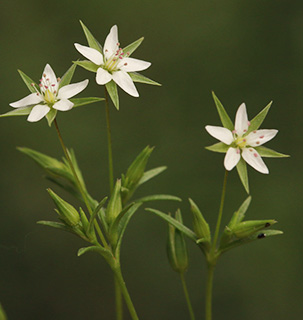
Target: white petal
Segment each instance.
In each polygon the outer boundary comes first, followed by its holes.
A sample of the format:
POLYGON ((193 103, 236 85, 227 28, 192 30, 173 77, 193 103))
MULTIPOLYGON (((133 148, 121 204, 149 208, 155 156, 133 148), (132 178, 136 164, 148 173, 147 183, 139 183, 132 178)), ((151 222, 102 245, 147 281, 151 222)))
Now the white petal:
POLYGON ((254 147, 259 146, 269 141, 275 137, 278 132, 278 130, 272 129, 263 129, 261 130, 254 131, 250 133, 249 133, 247 137, 246 136, 247 144, 248 145, 254 147))
POLYGON ((224 143, 228 145, 230 145, 234 140, 233 136, 230 130, 227 129, 223 127, 213 126, 207 125, 205 128, 210 135, 224 143))
POLYGON ((49 81, 52 85, 53 84, 57 85, 57 78, 53 70, 49 64, 46 64, 46 65, 43 72, 42 78, 49 79, 49 81))
POLYGON ((58 95, 58 99, 68 99, 76 95, 82 91, 87 87, 89 80, 84 80, 84 81, 72 84, 66 85, 59 89, 58 95))
POLYGON ((103 57, 101 53, 95 49, 75 43, 75 48, 85 57, 97 65, 103 65, 103 57))
POLYGON ((75 105, 72 102, 66 99, 63 99, 59 101, 54 104, 53 107, 54 109, 62 111, 67 111, 71 109, 75 105))
POLYGON ((27 119, 27 121, 32 122, 36 122, 43 118, 50 110, 50 108, 46 105, 35 105, 32 110, 27 119))
POLYGON ((262 173, 267 174, 270 172, 259 154, 255 149, 251 148, 243 148, 242 151, 242 156, 245 161, 256 170, 262 173))
POLYGON ((245 103, 242 103, 239 107, 236 114, 235 121, 235 129, 238 136, 241 136, 247 131, 248 127, 248 120, 246 108, 245 103))
POLYGON ((24 107, 36 104, 44 100, 41 97, 41 95, 37 95, 37 93, 33 93, 15 102, 9 104, 11 107, 16 108, 24 107))
POLYGON ((226 154, 224 161, 224 165, 226 169, 226 170, 230 171, 231 170, 236 166, 239 161, 241 156, 240 154, 240 150, 237 148, 231 148, 233 147, 229 148, 226 154))
POLYGON ((139 97, 139 94, 131 78, 126 72, 122 71, 118 71, 112 74, 112 76, 114 81, 126 92, 132 96, 137 97, 139 97))
POLYGON ((118 33, 118 29, 116 25, 115 25, 111 28, 110 32, 107 37, 104 44, 104 54, 107 59, 115 53, 119 48, 118 33))
POLYGON ((112 80, 112 75, 107 71, 102 68, 100 68, 97 70, 96 79, 97 84, 102 85, 103 85, 107 83, 112 80))
POLYGON ((152 64, 149 62, 132 58, 125 58, 121 60, 122 61, 118 64, 118 68, 124 71, 129 72, 141 71, 146 69, 152 64))

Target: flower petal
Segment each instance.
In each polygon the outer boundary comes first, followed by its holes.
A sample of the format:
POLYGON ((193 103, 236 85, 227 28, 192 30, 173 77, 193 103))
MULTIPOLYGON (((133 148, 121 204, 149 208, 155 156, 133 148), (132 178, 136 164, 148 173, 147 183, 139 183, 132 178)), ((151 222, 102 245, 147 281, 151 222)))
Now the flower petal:
POLYGON ((119 48, 118 33, 118 29, 116 25, 115 25, 111 28, 110 32, 107 37, 104 44, 104 54, 107 59, 113 55, 119 48))
POLYGON ((246 108, 245 103, 242 103, 239 107, 236 114, 235 121, 235 129, 238 136, 241 136, 247 131, 248 127, 248 120, 246 108))
POLYGON ((103 65, 104 61, 103 62, 103 57, 101 53, 95 49, 75 43, 75 48, 85 57, 97 65, 103 65))
POLYGON ((114 81, 126 92, 132 96, 137 97, 139 97, 139 94, 131 78, 126 72, 122 71, 118 71, 112 74, 112 76, 114 81))
POLYGON ((245 161, 256 170, 262 173, 267 174, 270 172, 259 154, 254 148, 243 148, 242 151, 242 156, 245 161))
POLYGON ((118 67, 119 69, 124 71, 129 72, 141 71, 146 69, 152 64, 149 62, 132 58, 124 58, 119 62, 118 67))
POLYGON ((226 169, 226 170, 230 171, 231 170, 236 166, 239 161, 241 156, 240 154, 240 150, 237 148, 231 148, 233 147, 229 148, 224 159, 224 165, 226 169))
POLYGON ((38 105, 34 106, 29 115, 27 119, 27 121, 32 122, 36 122, 43 118, 50 110, 50 106, 49 108, 47 105, 38 105))
POLYGON ((63 99, 59 101, 54 104, 53 107, 54 109, 62 111, 67 111, 71 109, 74 105, 75 104, 70 101, 66 99, 63 99))
POLYGON ((247 142, 247 145, 254 147, 259 146, 269 141, 275 137, 278 132, 278 130, 272 129, 261 129, 263 130, 259 130, 251 132, 246 138, 247 142))
MULTIPOLYGON (((58 86, 58 83, 57 78, 53 70, 49 64, 46 64, 46 65, 43 72, 42 79, 48 79, 48 82, 51 84, 55 84, 55 86, 58 86)), ((54 89, 57 90, 57 87, 54 89)))
POLYGON ((89 80, 84 80, 84 81, 72 84, 66 85, 59 89, 58 95, 58 99, 68 99, 76 95, 82 91, 87 87, 89 80))
POLYGON ((213 126, 207 125, 205 128, 210 135, 224 143, 228 145, 230 145, 234 140, 233 136, 230 130, 226 129, 227 128, 217 126, 213 126))
POLYGON ((102 68, 100 68, 97 70, 96 79, 97 84, 102 85, 103 85, 111 81, 112 79, 112 75, 107 71, 102 68))
POLYGON ((25 107, 27 106, 36 104, 44 100, 41 97, 41 95, 37 95, 37 93, 32 93, 27 96, 15 102, 9 104, 11 107, 16 108, 25 107))

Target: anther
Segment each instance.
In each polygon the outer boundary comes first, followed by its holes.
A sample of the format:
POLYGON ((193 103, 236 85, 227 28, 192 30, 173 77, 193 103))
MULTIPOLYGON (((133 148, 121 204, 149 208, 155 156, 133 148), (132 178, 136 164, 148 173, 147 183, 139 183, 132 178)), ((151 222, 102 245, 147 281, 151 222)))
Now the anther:
POLYGON ((125 66, 127 66, 127 63, 124 63, 125 66))
POLYGON ((252 125, 251 124, 250 120, 249 122, 248 120, 248 126, 252 125))
POLYGON ((45 89, 48 89, 48 86, 44 86, 45 89))
POLYGON ((252 132, 254 133, 258 132, 256 131, 256 130, 252 132))
POLYGON ((235 130, 233 130, 232 133, 234 134, 238 131, 235 130))
POLYGON ((237 154, 240 154, 240 150, 238 148, 236 151, 237 154))
POLYGON ((34 87, 36 85, 33 83, 31 83, 31 86, 34 87))
POLYGON ((243 132, 247 132, 246 128, 245 130, 244 128, 243 132))
POLYGON ((46 74, 44 72, 43 77, 46 77, 46 74))
POLYGON ((257 153, 256 153, 254 153, 254 157, 256 157, 257 159, 258 155, 257 153))
POLYGON ((260 141, 257 141, 256 144, 260 144, 260 141))
POLYGON ((246 142, 246 139, 243 139, 243 142, 246 142))
POLYGON ((57 79, 58 82, 62 80, 61 79, 59 76, 57 79))
POLYGON ((264 135, 263 135, 259 137, 260 139, 264 138, 264 135))

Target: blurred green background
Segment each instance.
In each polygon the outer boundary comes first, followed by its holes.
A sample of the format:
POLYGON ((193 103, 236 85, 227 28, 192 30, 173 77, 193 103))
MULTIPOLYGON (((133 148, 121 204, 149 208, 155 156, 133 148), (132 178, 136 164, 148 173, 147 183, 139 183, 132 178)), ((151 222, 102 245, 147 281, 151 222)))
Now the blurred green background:
MULTIPOLYGON (((80 56, 73 46, 74 42, 87 44, 78 19, 86 24, 102 44, 112 25, 117 24, 122 47, 144 35, 146 39, 133 56, 154 63, 143 74, 162 83, 162 88, 137 84, 140 99, 132 98, 120 90, 121 111, 111 110, 115 173, 118 178, 145 145, 155 146, 148 168, 167 164, 168 170, 138 191, 138 195, 169 193, 182 197, 184 201, 180 204, 186 225, 192 226, 187 198, 191 196, 198 205, 214 230, 223 178, 223 155, 208 152, 203 147, 216 142, 203 130, 206 124, 221 125, 210 92, 214 90, 233 119, 239 105, 246 101, 250 120, 270 101, 275 101, 262 128, 277 128, 281 132, 266 146, 291 155, 290 159, 265 159, 270 171, 270 176, 260 174, 250 168, 249 173, 253 201, 247 214, 248 219, 276 218, 285 235, 251 244, 228 253, 219 261, 214 284, 214 319, 299 319, 303 311, 302 296, 303 289, 302 272, 303 261, 302 244, 302 116, 303 6, 301 0, 207 1, 147 1, 88 1, 54 0, 47 2, 32 0, 3 0, 0 5, 1 73, 1 113, 11 110, 8 104, 27 95, 28 91, 18 74, 18 68, 38 81, 46 63, 50 63, 58 77, 80 56)), ((44 119, 36 124, 28 123, 25 117, 1 119, 0 283, 0 299, 10 320, 57 319, 114 319, 114 296, 112 276, 108 266, 99 256, 91 254, 78 258, 77 250, 87 244, 72 235, 38 225, 35 221, 56 219, 53 204, 45 189, 50 186, 56 188, 44 179, 42 170, 16 150, 15 146, 26 146, 59 158, 63 155, 53 127, 49 128, 44 119)), ((169 267, 166 256, 167 225, 155 216, 141 209, 133 218, 126 232, 122 249, 122 266, 127 285, 141 320, 189 319, 179 278, 169 267)), ((59 114, 58 119, 66 145, 74 148, 89 189, 94 197, 99 199, 108 193, 107 154, 104 104, 100 103, 59 114)), ((190 263, 187 278, 197 319, 204 319, 205 262, 197 247, 189 243, 190 263)), ((234 169, 229 177, 223 224, 227 223, 232 213, 247 196, 234 169)), ((78 67, 73 82, 88 78, 92 81, 83 96, 103 96, 103 88, 95 84, 93 74, 78 67)), ((153 205, 164 211, 175 211, 177 204, 166 202, 153 205)), ((126 310, 124 319, 130 319, 126 310)), ((64 192, 61 196, 71 200, 64 192)))

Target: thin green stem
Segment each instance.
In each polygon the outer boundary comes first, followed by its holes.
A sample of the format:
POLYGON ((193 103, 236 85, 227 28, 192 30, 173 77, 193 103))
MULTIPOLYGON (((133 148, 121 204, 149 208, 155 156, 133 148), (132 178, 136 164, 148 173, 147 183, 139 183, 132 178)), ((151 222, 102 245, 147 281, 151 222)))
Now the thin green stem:
POLYGON ((129 311, 131 316, 133 320, 139 320, 138 316, 129 294, 124 280, 122 275, 120 265, 114 267, 113 270, 115 274, 116 279, 120 286, 124 299, 129 311))
POLYGON ((207 280, 206 293, 206 300, 205 309, 206 315, 205 319, 207 320, 211 320, 212 318, 212 295, 213 283, 214 271, 215 265, 210 265, 209 263, 208 268, 207 280))
POLYGON ((190 299, 187 287, 185 280, 185 278, 184 273, 181 273, 180 275, 183 288, 185 297, 187 304, 191 320, 195 320, 195 316, 194 313, 190 299))
POLYGON ((108 150, 108 159, 109 173, 109 177, 110 193, 112 193, 114 185, 114 180, 113 165, 112 146, 111 132, 110 119, 109 110, 108 93, 106 87, 104 87, 105 89, 105 98, 106 116, 107 130, 108 150))
POLYGON ((122 294, 118 279, 117 279, 115 275, 114 279, 115 283, 115 298, 116 304, 116 319, 119 320, 123 320, 123 307, 122 294))
MULTIPOLYGON (((84 202, 90 215, 90 217, 93 213, 86 194, 82 186, 77 174, 70 157, 67 149, 65 145, 60 131, 58 125, 56 118, 54 121, 55 126, 58 136, 59 140, 66 158, 68 162, 73 174, 78 188, 80 192, 84 202)), ((94 222, 95 226, 98 233, 103 244, 107 249, 108 245, 100 228, 96 221, 94 222)))

